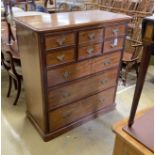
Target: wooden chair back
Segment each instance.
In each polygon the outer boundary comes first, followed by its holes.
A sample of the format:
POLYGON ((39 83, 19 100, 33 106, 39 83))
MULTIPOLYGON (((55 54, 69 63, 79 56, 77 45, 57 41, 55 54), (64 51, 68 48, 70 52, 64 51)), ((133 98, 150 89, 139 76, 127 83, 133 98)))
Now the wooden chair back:
POLYGON ((13 57, 10 51, 4 51, 6 52, 2 51, 1 52, 1 60, 2 64, 6 70, 7 70, 10 75, 15 77, 15 79, 18 75, 18 73, 16 71, 13 59, 13 57))
POLYGON ((65 3, 61 2, 63 3, 59 4, 57 9, 59 9, 56 11, 61 12, 67 12, 71 10, 69 5, 68 4, 64 2, 65 3))
POLYGON ((36 7, 35 0, 15 0, 15 4, 13 5, 17 5, 16 6, 21 8, 26 11, 32 11, 36 9, 36 7))
POLYGON ((136 10, 138 11, 147 12, 153 12, 154 5, 154 1, 152 0, 143 0, 139 1, 139 2, 136 10))
POLYGON ((131 53, 132 54, 131 59, 139 58, 138 59, 140 62, 143 47, 142 44, 141 28, 137 27, 134 29, 133 28, 133 32, 129 37, 128 35, 126 40, 125 47, 125 52, 131 53))

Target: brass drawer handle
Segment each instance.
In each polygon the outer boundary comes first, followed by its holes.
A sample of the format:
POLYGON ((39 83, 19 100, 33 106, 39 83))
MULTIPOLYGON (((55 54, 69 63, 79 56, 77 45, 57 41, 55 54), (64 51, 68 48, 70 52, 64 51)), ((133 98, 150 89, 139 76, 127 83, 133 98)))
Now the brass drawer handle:
POLYGON ((63 95, 64 98, 66 98, 72 95, 68 92, 64 92, 63 95))
POLYGON ((115 37, 117 37, 119 32, 119 29, 115 29, 111 30, 113 31, 115 37))
POLYGON ((65 55, 64 54, 62 55, 57 56, 57 60, 61 61, 62 63, 64 60, 65 55))
POLYGON ((104 60, 103 64, 106 65, 112 64, 111 63, 109 59, 105 60, 104 60))
POLYGON ((95 39, 95 33, 89 33, 88 36, 89 39, 91 40, 95 39))
POLYGON ((60 46, 62 46, 64 44, 65 38, 66 37, 62 37, 62 38, 56 40, 56 43, 60 46))
POLYGON ((70 112, 64 112, 63 115, 64 118, 70 117, 72 113, 70 112))
POLYGON ((111 46, 113 48, 115 48, 118 44, 118 40, 119 39, 115 38, 112 43, 111 46))
POLYGON ((87 53, 90 54, 92 54, 94 52, 94 48, 91 47, 87 49, 87 53))
POLYGON ((99 82, 103 85, 104 85, 109 81, 106 79, 104 79, 99 82))
POLYGON ((66 71, 65 71, 63 75, 65 79, 69 79, 68 78, 70 74, 70 72, 66 71))

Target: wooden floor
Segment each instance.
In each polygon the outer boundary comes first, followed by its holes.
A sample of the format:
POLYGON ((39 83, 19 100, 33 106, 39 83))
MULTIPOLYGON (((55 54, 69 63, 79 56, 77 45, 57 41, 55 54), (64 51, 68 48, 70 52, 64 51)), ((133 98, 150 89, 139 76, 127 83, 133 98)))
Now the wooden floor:
MULTIPOLYGON (((56 138, 49 142, 43 142, 39 135, 26 117, 25 112, 26 110, 24 92, 24 88, 23 90, 17 106, 14 106, 11 104, 14 98, 15 92, 13 92, 10 98, 6 98, 6 94, 8 85, 8 78, 6 73, 2 68, 2 131, 2 154, 5 155, 112 155, 112 151, 114 146, 114 140, 115 136, 111 128, 114 123, 124 118, 125 117, 129 116, 129 113, 135 86, 135 84, 129 86, 122 89, 118 89, 116 99, 117 105, 116 109, 91 121, 64 134, 56 138)), ((138 110, 141 110, 152 106, 154 102, 153 99, 154 92, 153 91, 153 85, 152 81, 153 75, 153 70, 152 74, 148 73, 147 79, 146 79, 140 102, 138 110)))

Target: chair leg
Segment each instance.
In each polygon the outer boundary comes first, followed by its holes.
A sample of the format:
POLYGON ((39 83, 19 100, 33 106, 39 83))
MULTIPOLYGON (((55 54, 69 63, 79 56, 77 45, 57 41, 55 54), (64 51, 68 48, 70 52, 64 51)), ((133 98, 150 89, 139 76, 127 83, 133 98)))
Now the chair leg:
POLYGON ((126 85, 127 80, 129 69, 129 64, 127 64, 125 70, 124 80, 123 81, 125 87, 126 85))
POLYGON ((135 66, 137 78, 138 78, 139 70, 139 64, 137 63, 136 62, 135 66))
POLYGON ((11 29, 11 25, 9 23, 7 24, 8 28, 8 42, 9 46, 11 43, 11 38, 14 42, 15 40, 15 38, 13 34, 11 29))
POLYGON ((10 95, 10 94, 12 86, 12 79, 10 75, 9 78, 9 86, 7 96, 8 98, 10 95))
POLYGON ((17 84, 16 80, 12 80, 14 81, 14 85, 16 91, 17 89, 17 84))
POLYGON ((13 104, 14 105, 16 105, 21 92, 21 80, 18 79, 17 84, 17 93, 16 98, 13 104))

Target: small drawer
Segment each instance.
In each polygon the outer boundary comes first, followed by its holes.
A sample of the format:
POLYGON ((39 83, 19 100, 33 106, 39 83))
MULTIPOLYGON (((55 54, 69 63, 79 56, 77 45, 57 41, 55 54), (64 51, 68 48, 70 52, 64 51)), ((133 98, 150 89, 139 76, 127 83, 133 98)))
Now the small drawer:
POLYGON ((75 61, 75 55, 74 48, 70 48, 66 49, 62 49, 57 51, 58 50, 54 51, 48 52, 46 56, 46 62, 47 66, 54 66, 66 63, 75 61))
POLYGON ((105 91, 103 91, 97 94, 87 98, 79 101, 73 104, 71 104, 53 111, 51 112, 49 112, 49 121, 50 131, 53 131, 57 129, 65 126, 77 120, 90 114, 92 114, 105 107, 111 104, 113 104, 115 89, 116 88, 112 88, 105 91))
POLYGON ((46 36, 45 41, 46 50, 49 50, 55 48, 67 46, 75 44, 75 34, 73 33, 65 33, 67 34, 62 34, 51 36, 46 36))
POLYGON ((114 38, 110 40, 104 42, 104 46, 103 53, 105 53, 116 50, 120 50, 124 47, 123 46, 124 41, 123 43, 124 39, 122 38, 114 38))
POLYGON ((103 70, 109 68, 116 66, 118 66, 120 61, 121 52, 119 51, 117 52, 99 57, 93 59, 89 59, 85 61, 80 61, 82 62, 67 65, 63 66, 60 68, 56 68, 48 71, 47 73, 48 85, 49 87, 66 82, 74 80, 82 77, 87 76, 91 74, 93 74, 103 70))
POLYGON ((105 39, 110 38, 116 37, 119 36, 125 35, 125 25, 117 25, 115 26, 110 26, 105 28, 105 39))
POLYGON ((89 58, 99 55, 103 54, 102 53, 102 44, 94 44, 92 45, 91 45, 83 47, 79 47, 78 58, 80 60, 89 58))
POLYGON ((82 31, 79 32, 79 44, 81 44, 89 42, 102 42, 103 40, 103 28, 99 28, 101 29, 90 30, 82 31))
POLYGON ((83 98, 89 95, 91 95, 95 93, 96 92, 101 91, 105 89, 113 86, 116 85, 117 74, 118 70, 117 68, 110 70, 103 73, 103 72, 96 75, 88 78, 82 79, 71 84, 69 84, 53 90, 49 90, 48 95, 48 102, 49 108, 53 108, 73 102, 81 98, 83 98))

